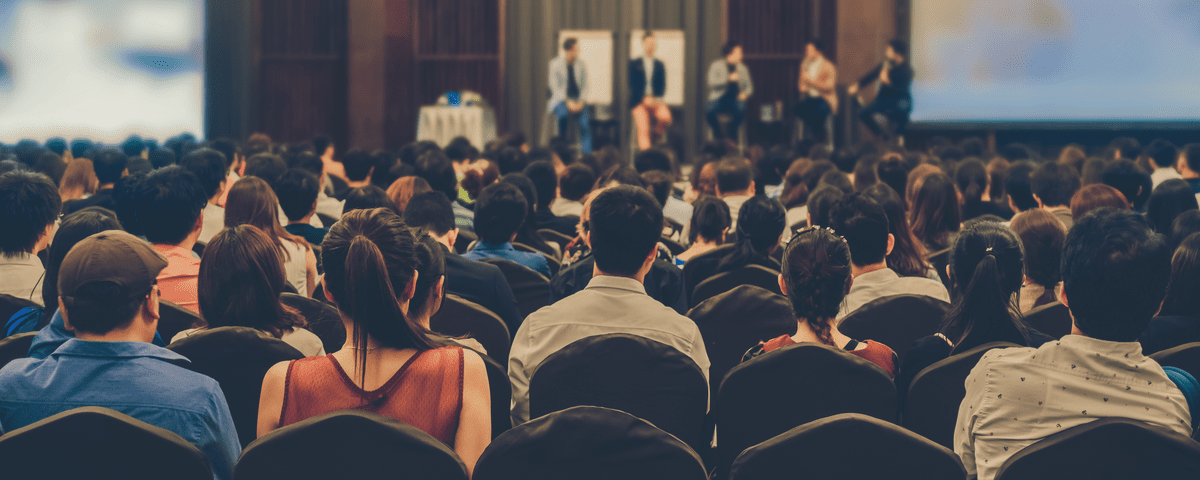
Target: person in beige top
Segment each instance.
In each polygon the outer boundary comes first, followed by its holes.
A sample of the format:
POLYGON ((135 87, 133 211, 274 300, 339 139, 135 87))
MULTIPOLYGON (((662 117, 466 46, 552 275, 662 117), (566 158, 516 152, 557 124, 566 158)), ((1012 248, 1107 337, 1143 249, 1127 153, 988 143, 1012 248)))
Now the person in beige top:
POLYGON ((825 128, 826 121, 832 113, 837 110, 838 102, 836 91, 837 73, 836 67, 824 56, 824 43, 818 39, 812 39, 806 46, 806 55, 801 64, 798 84, 801 100, 794 106, 793 111, 796 117, 804 122, 806 136, 810 135, 820 143, 828 141, 825 128))

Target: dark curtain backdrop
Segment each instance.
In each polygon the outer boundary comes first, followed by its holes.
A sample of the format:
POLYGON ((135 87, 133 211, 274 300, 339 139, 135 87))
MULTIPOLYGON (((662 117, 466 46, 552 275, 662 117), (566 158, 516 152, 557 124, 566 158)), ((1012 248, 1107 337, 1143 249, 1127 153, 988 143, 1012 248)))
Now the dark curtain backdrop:
POLYGON ((252 70, 251 65, 252 2, 241 0, 208 0, 206 30, 207 49, 205 55, 206 68, 205 81, 205 136, 211 138, 228 137, 237 139, 244 138, 251 129, 252 121, 250 115, 252 70))

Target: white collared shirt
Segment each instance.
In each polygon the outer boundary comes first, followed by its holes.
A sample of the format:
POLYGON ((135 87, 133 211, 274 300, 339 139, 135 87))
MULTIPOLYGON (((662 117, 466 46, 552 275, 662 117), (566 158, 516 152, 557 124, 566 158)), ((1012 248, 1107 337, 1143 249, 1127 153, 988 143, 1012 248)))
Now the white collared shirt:
POLYGON ((42 288, 45 272, 44 266, 38 257, 29 253, 23 253, 13 257, 5 257, 0 254, 0 293, 23 299, 31 300, 39 305, 43 305, 42 288))
POLYGON ((209 243, 214 236, 224 229, 225 212, 223 207, 217 205, 212 203, 207 203, 202 211, 203 218, 202 223, 202 229, 198 241, 205 244, 209 243))
POLYGON ((924 277, 902 277, 890 268, 885 268, 860 275, 854 278, 850 290, 844 299, 837 317, 838 323, 848 315, 869 302, 881 298, 896 295, 908 294, 929 296, 950 304, 950 298, 946 287, 939 281, 924 277))

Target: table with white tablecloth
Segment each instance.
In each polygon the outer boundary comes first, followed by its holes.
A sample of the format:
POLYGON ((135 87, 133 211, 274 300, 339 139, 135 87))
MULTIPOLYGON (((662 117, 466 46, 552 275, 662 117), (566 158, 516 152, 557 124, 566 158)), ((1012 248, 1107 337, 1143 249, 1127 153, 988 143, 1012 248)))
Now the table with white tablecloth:
POLYGON ((477 148, 482 150, 487 143, 496 138, 496 120, 494 111, 490 108, 479 106, 425 106, 420 109, 418 122, 417 141, 433 141, 443 148, 453 139, 459 136, 464 136, 477 148))

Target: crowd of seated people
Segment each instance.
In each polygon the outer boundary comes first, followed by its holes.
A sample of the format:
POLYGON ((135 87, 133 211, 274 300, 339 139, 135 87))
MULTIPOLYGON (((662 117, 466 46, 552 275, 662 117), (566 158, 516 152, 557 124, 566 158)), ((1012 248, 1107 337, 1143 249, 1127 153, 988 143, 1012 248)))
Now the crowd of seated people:
MULTIPOLYGON (((283 144, 258 133, 246 140, 174 138, 161 145, 136 138, 114 147, 83 141, 0 148, 0 300, 13 307, 0 336, 33 335, 27 357, 0 368, 0 432, 12 431, 77 406, 104 406, 176 433, 205 453, 217 478, 230 478, 242 448, 220 384, 181 367, 188 359, 163 347, 213 328, 247 327, 292 346, 306 358, 276 364, 263 377, 257 421, 257 436, 330 412, 355 408, 398 419, 447 444, 471 472, 494 436, 488 367, 507 371, 512 426, 530 422, 531 381, 543 361, 576 341, 608 333, 638 336, 677 350, 705 376, 730 346, 705 336, 687 313, 697 284, 748 266, 773 273, 772 297, 790 306, 795 325, 736 348, 746 365, 792 344, 820 344, 869 361, 893 377, 901 402, 914 377, 943 360, 996 341, 1020 346, 985 352, 966 380, 952 446, 969 473, 989 480, 1012 454, 1058 431, 1104 417, 1126 417, 1191 436, 1200 385, 1185 370, 1163 367, 1147 355, 1200 341, 1200 143, 1181 147, 1159 139, 1144 148, 1128 137, 1097 148, 1071 144, 1059 151, 1012 143, 991 152, 982 141, 933 139, 921 150, 891 145, 738 147, 727 140, 705 143, 686 161, 674 150, 655 147, 627 157, 600 138, 593 153, 579 156, 557 139, 547 148, 528 148, 523 135, 511 135, 478 147, 461 137, 444 146, 420 141, 396 150, 339 150, 328 137, 283 144), (896 296, 920 297, 945 309, 910 346, 852 331, 844 319, 896 296), (497 359, 474 338, 435 331, 449 294, 497 317, 510 334, 509 356, 497 359), (285 292, 339 311, 338 333, 318 332, 285 292), (1026 313, 1061 307, 1064 337, 1031 326, 1026 313), (192 313, 186 329, 160 334, 160 321, 175 305, 192 313), (511 268, 542 276, 537 285, 510 283, 511 268), (1046 406, 1071 406, 1071 413, 1050 413, 1046 406)), ((735 289, 703 302, 736 301, 735 289)))

